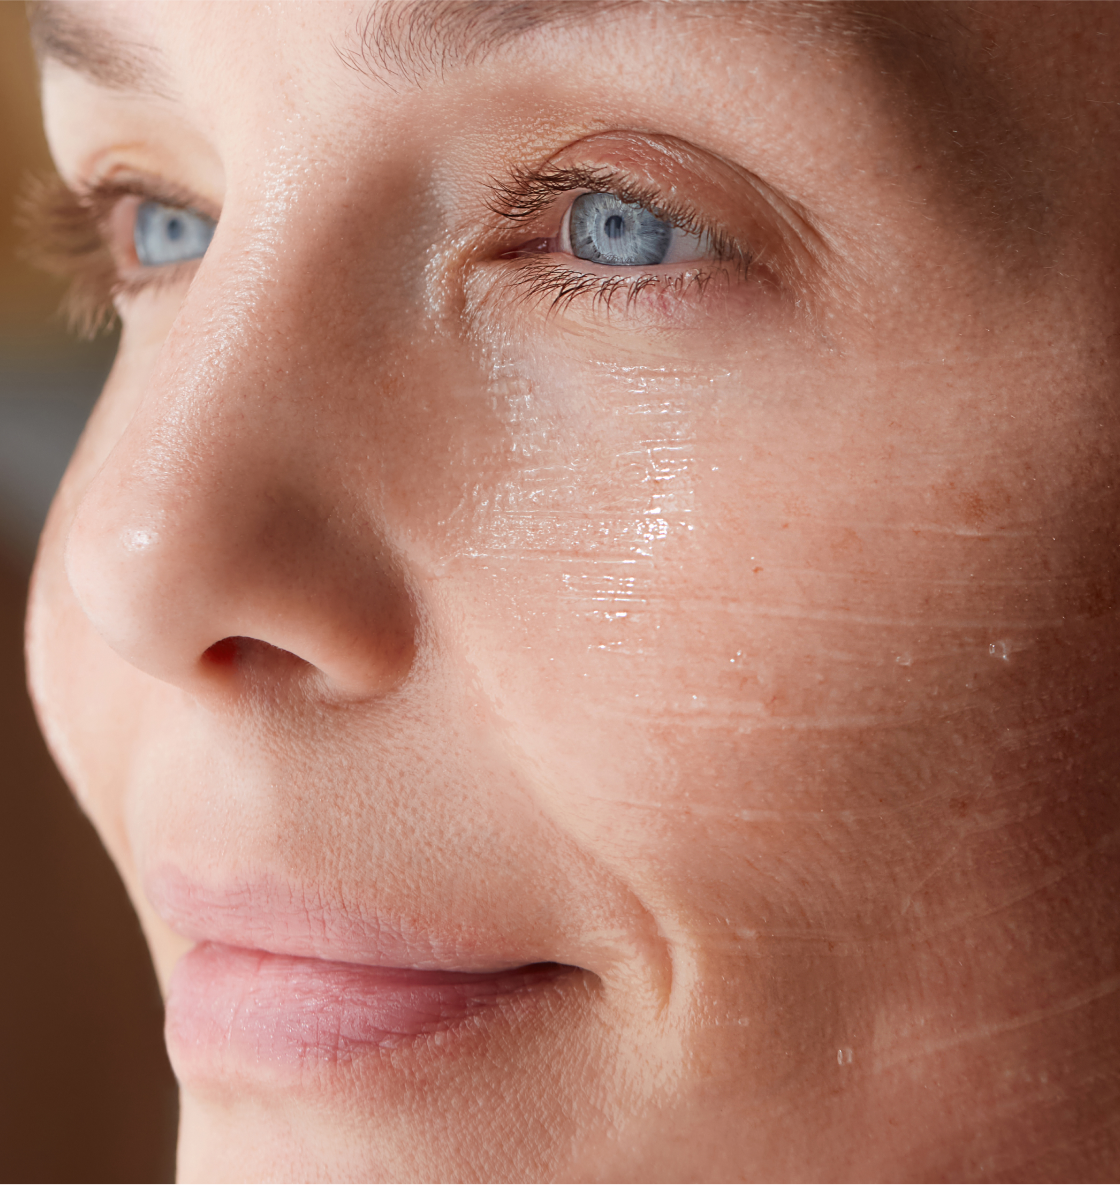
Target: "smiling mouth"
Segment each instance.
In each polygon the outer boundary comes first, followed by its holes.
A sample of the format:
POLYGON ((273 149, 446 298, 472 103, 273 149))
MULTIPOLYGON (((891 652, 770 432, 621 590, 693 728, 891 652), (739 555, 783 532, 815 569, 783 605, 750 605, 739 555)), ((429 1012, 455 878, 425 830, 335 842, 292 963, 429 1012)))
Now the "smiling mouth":
POLYGON ((182 957, 171 976, 166 1013, 167 1045, 180 1078, 208 1077, 229 1061, 280 1068, 347 1063, 364 1055, 409 1044, 436 1034, 453 1034, 467 1024, 523 1011, 564 980, 579 974, 578 969, 554 963, 541 963, 487 973, 380 967, 274 953, 203 941, 182 957))

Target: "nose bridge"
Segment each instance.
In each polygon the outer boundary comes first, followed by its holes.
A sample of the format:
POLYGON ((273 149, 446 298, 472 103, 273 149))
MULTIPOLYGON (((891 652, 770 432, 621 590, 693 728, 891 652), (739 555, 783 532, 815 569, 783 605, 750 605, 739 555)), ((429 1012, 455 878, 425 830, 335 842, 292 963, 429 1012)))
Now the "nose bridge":
POLYGON ((66 563, 73 590, 99 633, 129 662, 150 674, 201 695, 235 686, 242 678, 284 654, 288 670, 313 668, 342 696, 377 695, 403 678, 414 649, 413 610, 405 569, 391 548, 371 500, 355 497, 333 422, 323 405, 347 383, 344 345, 334 339, 330 318, 318 312, 299 257, 284 259, 282 230, 274 219, 235 256, 206 259, 150 374, 136 413, 86 490, 71 526, 66 563))

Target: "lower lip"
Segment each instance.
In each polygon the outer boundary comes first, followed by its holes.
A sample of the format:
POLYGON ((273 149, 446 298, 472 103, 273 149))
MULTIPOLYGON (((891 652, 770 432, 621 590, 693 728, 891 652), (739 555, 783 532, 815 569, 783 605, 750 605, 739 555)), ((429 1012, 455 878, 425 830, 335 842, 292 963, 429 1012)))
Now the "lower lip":
POLYGON ((227 1073, 230 1063, 303 1067, 351 1061, 365 1053, 397 1047, 427 1035, 451 1031, 462 1022, 513 1006, 571 969, 548 963, 489 974, 385 968, 273 954, 204 942, 183 956, 172 974, 167 1002, 166 1025, 168 1047, 181 1080, 227 1073))

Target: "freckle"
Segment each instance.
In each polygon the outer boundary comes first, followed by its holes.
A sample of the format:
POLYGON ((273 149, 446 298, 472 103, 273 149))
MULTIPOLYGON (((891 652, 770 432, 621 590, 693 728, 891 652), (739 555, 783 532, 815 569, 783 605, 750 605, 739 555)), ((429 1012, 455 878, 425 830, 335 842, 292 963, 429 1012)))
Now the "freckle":
POLYGON ((983 524, 988 514, 988 507, 984 499, 976 493, 972 492, 965 495, 962 500, 963 504, 962 508, 965 521, 970 527, 978 527, 983 524))

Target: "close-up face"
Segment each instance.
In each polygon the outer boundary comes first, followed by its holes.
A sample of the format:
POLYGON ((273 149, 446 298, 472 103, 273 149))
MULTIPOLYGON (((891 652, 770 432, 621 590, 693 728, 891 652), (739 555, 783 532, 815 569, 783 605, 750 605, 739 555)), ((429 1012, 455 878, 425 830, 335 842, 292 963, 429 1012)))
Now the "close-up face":
POLYGON ((1116 1168, 1117 1036, 1116 858, 1120 628, 1120 289, 1120 10, 1112 6, 383 2, 368 4, 40 4, 32 10, 48 134, 61 181, 41 195, 45 248, 75 275, 74 306, 89 325, 119 315, 119 357, 55 502, 39 553, 27 629, 32 691, 54 755, 117 865, 143 925, 166 1001, 168 1050, 181 1088, 180 1177, 208 1180, 1088 1179, 1116 1168))

